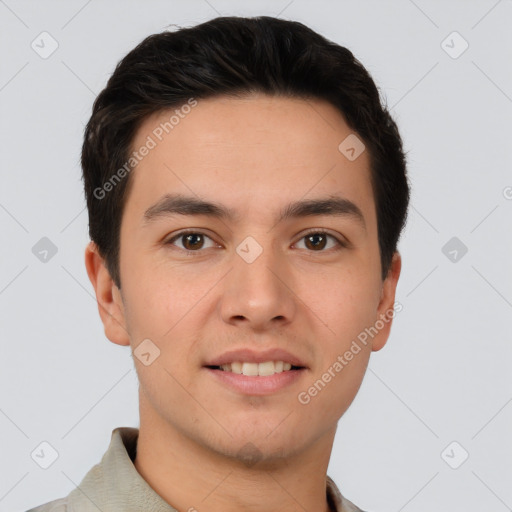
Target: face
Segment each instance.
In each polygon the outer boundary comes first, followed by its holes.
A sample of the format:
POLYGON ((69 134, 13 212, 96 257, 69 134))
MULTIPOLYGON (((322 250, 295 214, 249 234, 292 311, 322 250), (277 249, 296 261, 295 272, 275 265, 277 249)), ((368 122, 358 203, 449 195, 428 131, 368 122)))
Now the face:
POLYGON ((156 143, 135 168, 125 206, 120 235, 121 292, 115 288, 102 264, 93 265, 93 248, 88 247, 87 269, 104 307, 100 309, 107 337, 116 344, 131 345, 140 384, 141 409, 159 428, 172 430, 201 446, 227 456, 241 457, 249 441, 256 447, 259 457, 268 460, 298 453, 333 437, 338 421, 353 400, 362 381, 371 351, 380 349, 388 338, 400 260, 397 252, 388 278, 382 282, 375 205, 370 179, 369 156, 365 150, 354 161, 337 148, 352 132, 339 112, 327 102, 252 95, 243 99, 221 98, 201 100, 166 133, 161 128, 173 112, 162 112, 144 120, 133 142, 133 149, 148 144, 148 136, 156 143), (373 326, 377 334, 363 336, 373 326))

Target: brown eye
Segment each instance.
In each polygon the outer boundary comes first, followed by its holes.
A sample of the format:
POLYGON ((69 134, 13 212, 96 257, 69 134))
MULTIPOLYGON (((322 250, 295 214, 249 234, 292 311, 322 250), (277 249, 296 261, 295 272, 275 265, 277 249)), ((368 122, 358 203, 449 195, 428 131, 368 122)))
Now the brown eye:
POLYGON ((307 250, 314 252, 325 252, 330 249, 339 249, 345 246, 344 244, 334 236, 324 232, 320 231, 315 231, 307 234, 301 238, 299 242, 304 241, 304 245, 307 250), (333 240, 334 244, 329 245, 329 239, 333 240))
POLYGON ((203 246, 204 242, 203 236, 200 234, 188 234, 186 235, 182 235, 183 242, 183 246, 188 250, 192 250, 199 249, 203 246))
POLYGON ((306 247, 313 250, 320 249, 320 250, 324 248, 326 244, 327 238, 324 234, 320 233, 316 233, 314 234, 308 235, 304 237, 306 241, 306 247))
POLYGON ((193 231, 183 232, 171 238, 166 244, 171 245, 176 245, 177 247, 186 251, 197 252, 202 249, 212 247, 214 246, 213 242, 210 237, 202 233, 193 231), (211 241, 209 245, 205 245, 209 239, 211 241))

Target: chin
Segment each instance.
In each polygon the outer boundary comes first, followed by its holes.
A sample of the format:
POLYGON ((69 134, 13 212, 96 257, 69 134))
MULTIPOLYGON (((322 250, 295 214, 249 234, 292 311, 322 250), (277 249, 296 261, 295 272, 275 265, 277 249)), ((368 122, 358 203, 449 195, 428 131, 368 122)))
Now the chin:
POLYGON ((288 460, 291 455, 297 450, 298 446, 285 446, 280 440, 259 442, 255 443, 247 439, 238 439, 233 441, 229 447, 219 448, 217 452, 232 460, 236 460, 248 468, 257 467, 259 471, 264 468, 271 469, 284 460, 288 460))

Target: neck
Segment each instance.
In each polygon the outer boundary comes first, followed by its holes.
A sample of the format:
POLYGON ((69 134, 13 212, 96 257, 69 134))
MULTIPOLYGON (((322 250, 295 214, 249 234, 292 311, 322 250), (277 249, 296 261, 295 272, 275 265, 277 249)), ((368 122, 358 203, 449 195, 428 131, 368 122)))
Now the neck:
POLYGON ((224 455, 191 439, 158 417, 141 408, 141 417, 136 457, 134 464, 138 472, 163 499, 177 510, 191 512, 206 510, 210 512, 229 512, 243 510, 255 512, 273 510, 286 512, 310 510, 329 512, 326 496, 326 473, 335 433, 331 430, 306 449, 289 457, 277 459, 264 457, 245 461, 224 455))

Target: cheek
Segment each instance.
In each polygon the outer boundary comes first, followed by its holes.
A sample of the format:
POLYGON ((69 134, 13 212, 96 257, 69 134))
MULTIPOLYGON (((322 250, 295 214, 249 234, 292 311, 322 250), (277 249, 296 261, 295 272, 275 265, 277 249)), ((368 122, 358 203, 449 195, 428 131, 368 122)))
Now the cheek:
MULTIPOLYGON (((139 281, 131 281, 129 316, 130 334, 134 350, 144 340, 149 339, 157 346, 158 359, 154 361, 161 367, 159 372, 147 376, 148 379, 169 380, 172 385, 172 378, 164 372, 166 370, 178 379, 184 386, 189 376, 186 371, 189 364, 197 364, 194 346, 201 337, 205 304, 204 297, 211 285, 208 281, 204 283, 195 282, 185 277, 179 272, 165 274, 157 268, 146 272, 139 281)), ((145 368, 141 366, 140 370, 144 372, 145 368)))
POLYGON ((170 272, 157 264, 156 265, 146 262, 134 262, 133 268, 139 270, 132 273, 126 281, 126 287, 127 295, 130 299, 130 304, 128 310, 132 330, 131 334, 136 338, 153 338, 162 342, 172 334, 172 329, 181 322, 199 299, 202 287, 187 280, 177 271, 170 272))
POLYGON ((327 422, 339 418, 351 404, 362 382, 371 352, 371 341, 365 334, 365 329, 373 325, 376 317, 377 299, 376 288, 366 276, 347 273, 342 277, 333 275, 322 279, 316 293, 310 296, 313 310, 318 311, 319 322, 318 343, 322 348, 319 363, 305 389, 300 390, 304 393, 301 403, 310 408, 310 412, 327 422))
POLYGON ((362 350, 350 361, 336 365, 332 362, 324 368, 324 371, 312 378, 307 387, 301 390, 297 397, 299 406, 307 416, 310 427, 321 429, 336 423, 348 409, 358 392, 364 376, 369 356, 369 350, 362 350))
POLYGON ((374 280, 369 277, 369 273, 348 271, 331 272, 321 276, 303 277, 300 296, 305 298, 304 302, 318 317, 324 325, 329 327, 326 331, 326 335, 342 345, 357 335, 363 330, 374 322, 376 318, 379 294, 374 280))
POLYGON ((146 279, 143 286, 138 287, 138 292, 132 295, 130 323, 130 336, 132 340, 133 357, 141 388, 153 406, 165 416, 165 411, 179 409, 190 397, 187 390, 191 388, 192 377, 189 364, 192 347, 198 337, 197 328, 202 323, 195 321, 193 305, 198 301, 184 293, 177 298, 175 289, 159 280, 150 281, 146 279), (144 353, 150 354, 144 361, 144 353))
POLYGON ((329 327, 326 336, 322 336, 318 343, 323 346, 321 363, 304 392, 302 403, 310 408, 310 412, 324 421, 335 420, 341 416, 351 404, 362 382, 371 352, 371 343, 363 336, 366 329, 375 323, 379 294, 374 277, 363 269, 358 272, 354 270, 339 273, 322 278, 320 287, 316 288, 317 293, 313 294, 312 300, 316 305, 323 323, 329 327))

